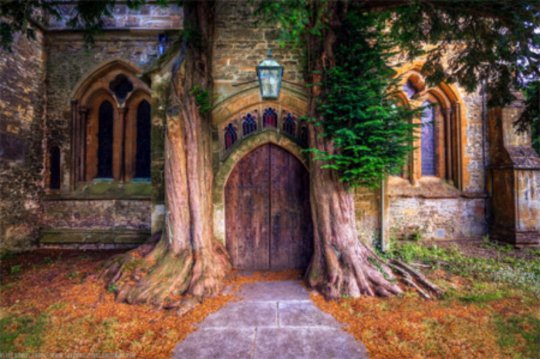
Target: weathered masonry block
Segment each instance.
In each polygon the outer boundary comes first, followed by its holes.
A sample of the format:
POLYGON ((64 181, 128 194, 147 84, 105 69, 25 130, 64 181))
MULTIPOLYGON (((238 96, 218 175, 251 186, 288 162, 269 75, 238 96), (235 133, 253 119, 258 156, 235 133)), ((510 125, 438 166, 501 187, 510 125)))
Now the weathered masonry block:
POLYGON ((490 133, 491 145, 490 149, 492 161, 488 182, 490 186, 492 215, 491 232, 492 237, 498 241, 507 242, 519 247, 540 245, 540 159, 532 147, 530 136, 526 133, 520 135, 515 131, 514 124, 522 109, 514 107, 504 108, 498 108, 490 111, 490 133))

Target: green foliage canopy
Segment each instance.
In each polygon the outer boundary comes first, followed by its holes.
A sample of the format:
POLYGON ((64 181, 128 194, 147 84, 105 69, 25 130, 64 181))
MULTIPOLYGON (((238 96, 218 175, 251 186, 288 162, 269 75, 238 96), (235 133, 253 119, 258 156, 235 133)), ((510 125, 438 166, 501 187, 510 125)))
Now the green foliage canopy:
POLYGON ((398 174, 403 168, 408 154, 412 151, 413 131, 412 117, 420 110, 413 110, 401 105, 393 89, 397 88, 398 79, 389 65, 389 58, 395 54, 391 50, 395 45, 383 32, 387 18, 366 13, 351 12, 344 21, 343 30, 338 36, 335 52, 336 65, 327 70, 323 77, 323 84, 324 91, 318 102, 317 110, 323 120, 315 123, 324 128, 323 135, 330 138, 338 151, 324 152, 317 149, 311 149, 317 154, 316 159, 326 162, 323 167, 338 170, 342 181, 354 186, 377 186, 387 174, 398 174))
POLYGON ((538 121, 538 81, 540 74, 540 0, 405 0, 383 1, 372 0, 335 2, 328 0, 281 0, 261 5, 261 11, 281 24, 282 42, 299 46, 306 51, 307 79, 313 69, 313 59, 324 50, 322 45, 317 48, 315 37, 325 38, 334 32, 337 39, 334 46, 335 65, 324 67, 322 95, 317 109, 323 119, 315 123, 324 128, 325 136, 331 137, 337 149, 337 153, 326 153, 312 149, 319 154, 318 158, 327 162, 326 167, 339 171, 342 180, 352 184, 375 185, 382 176, 395 172, 403 164, 411 139, 409 122, 412 115, 409 111, 394 108, 391 95, 395 80, 388 68, 393 49, 398 49, 405 60, 421 58, 425 60, 422 72, 431 85, 458 82, 470 93, 483 86, 489 97, 488 106, 504 106, 514 101, 518 90, 526 91, 527 108, 519 122, 524 126, 538 121), (362 23, 361 19, 371 19, 369 23, 362 23))

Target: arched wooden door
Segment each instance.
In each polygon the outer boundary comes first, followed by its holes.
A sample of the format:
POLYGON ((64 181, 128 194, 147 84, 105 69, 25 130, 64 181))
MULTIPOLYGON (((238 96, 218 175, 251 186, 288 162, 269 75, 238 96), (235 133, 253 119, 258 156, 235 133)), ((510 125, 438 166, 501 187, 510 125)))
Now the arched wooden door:
POLYGON ((277 270, 307 267, 311 256, 313 243, 311 215, 309 201, 309 182, 308 173, 300 161, 287 151, 275 145, 268 144, 257 148, 239 161, 229 177, 225 190, 226 216, 226 241, 228 250, 235 268, 253 270, 277 270))

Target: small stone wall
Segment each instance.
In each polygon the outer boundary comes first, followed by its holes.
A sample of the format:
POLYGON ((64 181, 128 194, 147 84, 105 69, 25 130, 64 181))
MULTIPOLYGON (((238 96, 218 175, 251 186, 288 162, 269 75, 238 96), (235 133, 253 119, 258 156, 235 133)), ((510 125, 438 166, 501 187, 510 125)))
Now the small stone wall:
POLYGON ((93 245, 98 247, 107 244, 125 246, 138 244, 149 238, 151 223, 151 200, 79 200, 44 200, 43 209, 41 245, 48 246, 62 244, 93 245))
POLYGON ((485 199, 481 198, 475 199, 461 197, 453 198, 443 198, 399 197, 390 199, 388 221, 390 238, 403 239, 453 240, 479 238, 488 233, 485 218, 485 199))

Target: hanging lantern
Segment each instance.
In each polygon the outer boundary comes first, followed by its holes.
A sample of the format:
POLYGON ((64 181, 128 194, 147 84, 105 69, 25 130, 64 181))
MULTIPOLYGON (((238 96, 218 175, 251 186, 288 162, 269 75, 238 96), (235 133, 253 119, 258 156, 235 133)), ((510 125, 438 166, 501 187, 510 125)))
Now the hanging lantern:
POLYGON ((277 99, 279 96, 281 84, 283 73, 283 67, 277 61, 272 58, 272 51, 268 50, 267 58, 264 60, 256 67, 257 75, 259 82, 260 91, 262 99, 277 99))

